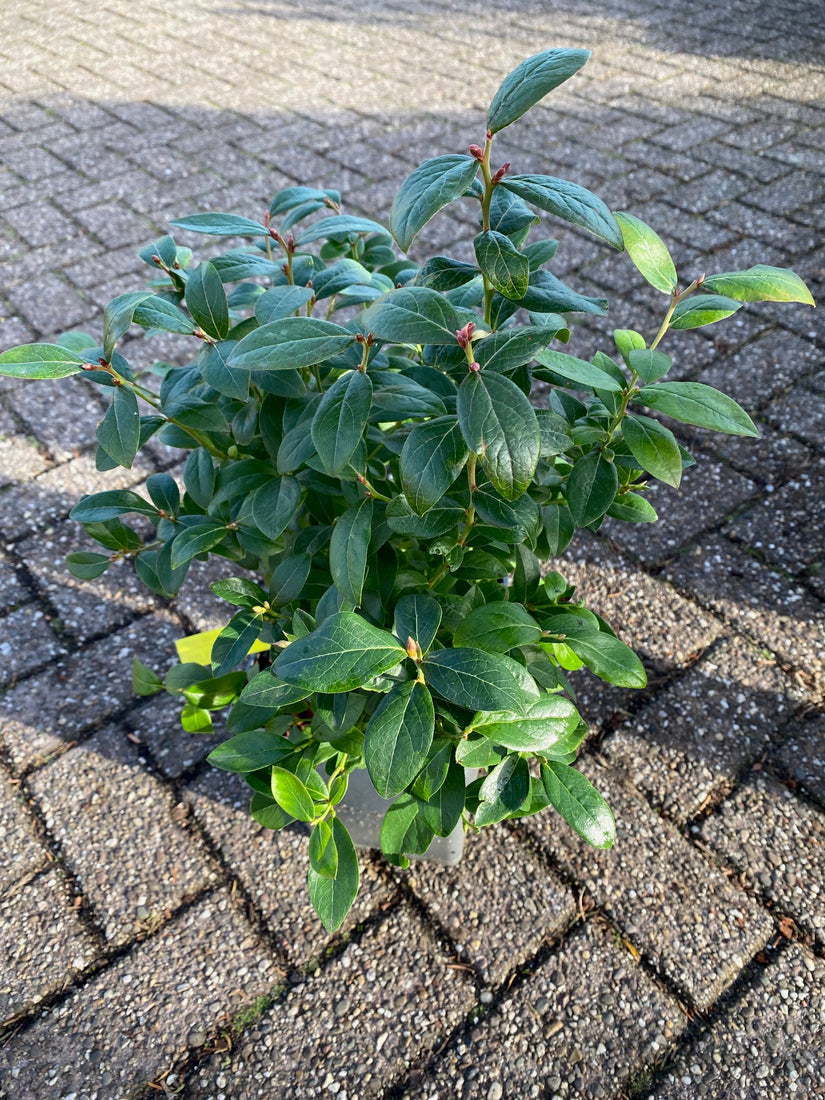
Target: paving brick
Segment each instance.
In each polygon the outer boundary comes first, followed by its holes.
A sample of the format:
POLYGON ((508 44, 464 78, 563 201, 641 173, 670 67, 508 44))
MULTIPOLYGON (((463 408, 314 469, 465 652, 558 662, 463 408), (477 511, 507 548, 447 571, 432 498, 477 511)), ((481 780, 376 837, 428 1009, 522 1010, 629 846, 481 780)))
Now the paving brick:
POLYGON ((754 643, 767 646, 785 662, 820 684, 825 683, 825 621, 821 604, 804 589, 721 537, 714 537, 703 541, 667 568, 666 576, 681 589, 690 592, 739 631, 749 636, 754 643))
POLYGON ((710 452, 735 469, 764 488, 765 492, 773 492, 777 487, 794 478, 813 461, 816 452, 810 447, 763 422, 762 417, 754 417, 761 438, 714 434, 700 429, 679 430, 678 435, 689 449, 697 446, 710 452))
POLYGON ((825 395, 801 388, 797 388, 789 395, 771 404, 765 411, 765 416, 782 431, 789 432, 801 437, 814 446, 821 444, 825 431, 825 395))
MULTIPOLYGON (((186 788, 184 797, 192 804, 195 817, 219 851, 231 875, 239 879, 291 966, 300 967, 321 953, 329 939, 309 902, 306 884, 308 865, 307 847, 308 835, 300 826, 277 832, 262 828, 249 816, 250 789, 240 777, 210 769, 186 788)), ((392 892, 375 861, 365 852, 360 857, 361 883, 357 899, 343 927, 346 931, 365 919, 390 898, 392 892)))
POLYGON ((217 879, 215 870, 191 832, 184 831, 173 818, 171 793, 144 771, 122 729, 110 726, 64 754, 32 776, 29 783, 49 828, 109 944, 121 945, 162 920, 217 879), (106 814, 111 804, 120 808, 116 819, 106 814))
POLYGON ((684 990, 699 1010, 705 1008, 732 982, 746 962, 767 941, 773 926, 767 914, 719 873, 667 823, 660 818, 626 786, 616 771, 589 761, 581 769, 608 801, 620 826, 615 848, 605 852, 592 849, 549 813, 525 820, 525 825, 566 872, 586 887, 634 945, 657 969, 684 990))
POLYGON ((2 639, 0 643, 0 688, 13 685, 19 678, 45 665, 65 653, 65 648, 51 628, 45 611, 38 604, 28 604, 7 614, 2 620, 2 639))
POLYGON ((0 985, 0 1021, 5 1022, 40 1003, 47 994, 58 992, 90 964, 99 953, 95 939, 81 923, 76 912, 69 904, 69 887, 60 871, 53 869, 20 884, 0 897, 0 952, 4 961, 0 985))
POLYGON ((662 808, 669 817, 681 823, 698 812, 708 798, 734 781, 741 769, 756 759, 780 734, 781 727, 805 695, 777 671, 773 661, 764 657, 738 637, 726 639, 703 658, 685 677, 659 695, 603 742, 602 749, 607 758, 633 776, 634 783, 642 789, 653 804, 662 808))
POLYGON ((87 537, 78 523, 70 520, 56 526, 55 530, 23 542, 18 548, 40 590, 57 610, 63 626, 76 641, 83 642, 123 625, 139 614, 145 613, 159 606, 159 601, 138 580, 130 563, 117 562, 103 575, 91 581, 80 580, 69 573, 65 560, 68 554, 80 550, 107 553, 104 549, 87 537))
POLYGON ((272 987, 276 976, 271 961, 249 925, 239 916, 225 890, 198 903, 39 1018, 26 1032, 19 1034, 0 1050, 0 1096, 15 1097, 37 1096, 39 1100, 58 1100, 74 1090, 93 1100, 105 1100, 126 1095, 166 1071, 183 1056, 192 1040, 201 1042, 230 1014, 272 987))
POLYGON ((44 334, 64 332, 78 325, 90 317, 93 311, 88 303, 79 297, 70 285, 54 274, 48 273, 21 284, 7 288, 6 293, 24 320, 37 332, 44 334))
MULTIPOLYGON (((47 468, 48 462, 38 441, 32 436, 22 430, 19 424, 4 407, 0 405, 0 488, 29 480, 47 468)), ((7 398, 11 400, 15 395, 15 391, 10 391, 7 398)), ((0 506, 5 498, 0 492, 0 506)))
POLYGON ((701 824, 701 837, 721 855, 724 861, 743 874, 748 885, 775 905, 780 912, 791 915, 821 946, 825 940, 825 817, 768 775, 756 773, 701 824))
POLYGON ((730 358, 720 361, 701 374, 697 380, 715 387, 730 395, 751 413, 767 406, 773 398, 794 384, 800 376, 820 365, 821 359, 817 349, 808 342, 777 329, 757 341, 748 344, 730 358))
MULTIPOLYGON (((153 763, 165 777, 176 779, 199 764, 213 748, 227 737, 219 715, 212 715, 216 731, 212 734, 193 734, 182 730, 180 719, 182 700, 162 692, 133 709, 124 718, 122 723, 133 741, 140 744, 139 755, 143 756, 148 748, 153 763)), ((156 661, 155 669, 162 677, 166 670, 161 662, 156 661)))
POLYGON ((38 837, 33 816, 25 805, 18 787, 9 782, 5 775, 0 774, 0 843, 4 856, 0 869, 0 889, 4 892, 15 883, 30 876, 45 867, 50 856, 38 837))
POLYGON ((211 1059, 191 1076, 187 1087, 192 1100, 204 1100, 217 1094, 217 1079, 222 1077, 236 1100, 257 1100, 265 1091, 300 1100, 320 1095, 323 1089, 364 1099, 381 1095, 386 1083, 399 1076, 410 1063, 431 1051, 471 1008, 475 998, 473 985, 461 969, 452 969, 438 945, 407 908, 399 908, 378 928, 372 928, 323 970, 292 991, 237 1040, 227 1064, 220 1058, 211 1059))
POLYGON ((825 495, 821 490, 825 469, 825 462, 819 460, 781 490, 745 513, 733 523, 727 533, 732 540, 745 546, 778 567, 806 580, 819 597, 825 598, 825 561, 822 556, 825 543, 825 495))
POLYGON ((458 945, 463 957, 474 965, 485 983, 497 985, 547 938, 558 932, 574 916, 575 908, 573 897, 559 879, 545 868, 527 846, 505 827, 497 826, 478 835, 468 834, 461 862, 456 867, 439 867, 420 860, 413 862, 409 870, 399 874, 458 945))
POLYGON ((686 1020, 675 1000, 657 987, 629 954, 615 943, 604 925, 591 921, 568 936, 556 953, 532 970, 514 994, 508 995, 470 1031, 439 1055, 424 1080, 414 1080, 403 1092, 404 1100, 434 1100, 442 1096, 460 1096, 469 1100, 485 1100, 489 1097, 594 1097, 612 1095, 617 1085, 635 1069, 661 1056, 671 1041, 683 1030, 686 1020))
POLYGON ((11 688, 0 700, 0 735, 12 766, 17 772, 41 764, 51 756, 62 751, 84 731, 104 721, 115 711, 132 703, 135 698, 131 682, 131 662, 134 654, 146 663, 158 664, 161 657, 168 659, 173 652, 172 645, 180 630, 176 621, 165 612, 138 620, 81 651, 50 662, 48 669, 11 688))
POLYGON ((33 594, 23 580, 11 561, 4 554, 0 553, 0 613, 10 611, 32 600, 33 594))
POLYGON ((787 738, 774 750, 771 759, 790 779, 797 782, 821 804, 825 807, 825 714, 812 712, 804 718, 792 724, 789 728, 787 738))
POLYGON ((96 443, 95 430, 105 411, 95 394, 96 387, 85 382, 69 379, 56 382, 31 383, 9 395, 7 402, 30 429, 34 437, 56 462, 65 462, 96 443))
POLYGON ((776 962, 756 973, 754 982, 722 1019, 703 1029, 698 1039, 683 1050, 668 1068, 653 1096, 658 1100, 702 1100, 724 1096, 726 1100, 773 1100, 778 1097, 814 1097, 825 1089, 825 1002, 820 995, 825 976, 823 963, 795 945, 784 951, 776 962))

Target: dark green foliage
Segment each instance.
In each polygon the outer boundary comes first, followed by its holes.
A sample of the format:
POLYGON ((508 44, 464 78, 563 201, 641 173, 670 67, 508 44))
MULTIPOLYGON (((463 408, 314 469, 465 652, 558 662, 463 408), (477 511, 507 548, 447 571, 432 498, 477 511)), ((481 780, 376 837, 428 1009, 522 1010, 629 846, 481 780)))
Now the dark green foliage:
POLYGON ((384 854, 399 866, 462 823, 475 828, 553 808, 590 844, 609 848, 616 828, 603 798, 573 765, 586 731, 563 671, 583 666, 612 685, 643 688, 646 674, 638 658, 553 570, 542 577, 542 560, 562 554, 578 528, 657 519, 645 495, 652 477, 676 487, 691 458, 656 414, 713 431, 756 436, 752 420, 732 399, 705 384, 666 381, 672 360, 658 349, 668 332, 723 321, 747 301, 814 302, 794 272, 762 265, 680 283, 673 260, 659 235, 631 214, 611 212, 590 190, 547 174, 513 175, 491 164, 492 137, 585 65, 587 50, 554 49, 531 56, 503 81, 490 106, 484 145, 426 160, 402 182, 389 225, 342 212, 339 192, 299 186, 280 191, 258 218, 196 212, 171 223, 180 230, 247 241, 190 268, 191 254, 165 235, 140 252, 160 282, 114 299, 103 313, 103 346, 81 333, 0 353, 0 373, 29 380, 78 376, 66 385, 97 385, 110 404, 97 430, 97 468, 129 467, 151 436, 185 454, 181 484, 168 473, 149 476, 143 490, 113 490, 84 497, 71 513, 104 552, 82 550, 69 555, 69 571, 87 581, 126 558, 153 593, 172 598, 194 562, 218 554, 238 573, 211 586, 227 605, 226 624, 207 650, 161 676, 135 660, 133 686, 141 696, 164 690, 182 698, 185 730, 212 731, 212 712, 228 708, 229 739, 210 754, 211 764, 247 777, 254 820, 276 830, 300 821, 309 827, 309 893, 326 928, 339 928, 359 889, 357 852, 336 811, 354 768, 366 768, 378 794, 393 800, 380 834, 384 854), (648 337, 626 328, 589 361, 567 353, 571 313, 605 314, 608 302, 567 286, 546 269, 557 249, 538 224, 546 213, 625 251, 651 288, 667 297, 661 327, 648 337), (422 263, 400 257, 431 218, 455 202, 479 215, 461 260, 439 254, 422 263), (176 362, 134 372, 117 348, 134 325, 167 333, 180 344, 176 362), (533 406, 532 381, 544 382, 547 408, 533 406), (465 768, 485 768, 486 774, 465 786, 465 768))

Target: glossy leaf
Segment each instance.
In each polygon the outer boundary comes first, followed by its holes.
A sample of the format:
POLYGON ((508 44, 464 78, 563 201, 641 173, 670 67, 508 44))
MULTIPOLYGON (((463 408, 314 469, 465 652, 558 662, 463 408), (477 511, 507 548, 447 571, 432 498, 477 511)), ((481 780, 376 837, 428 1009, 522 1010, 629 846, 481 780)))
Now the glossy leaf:
POLYGON ((421 268, 415 278, 416 285, 426 287, 442 293, 459 288, 479 276, 479 270, 473 265, 442 256, 436 256, 427 261, 421 268))
POLYGON ((529 362, 558 335, 559 329, 555 327, 534 325, 530 326, 508 328, 492 334, 474 343, 473 348, 474 356, 481 366, 489 371, 507 373, 529 362))
POLYGON ((175 537, 172 544, 171 557, 172 568, 176 569, 194 557, 211 549, 219 543, 227 534, 226 524, 204 516, 202 521, 185 527, 175 537))
POLYGON ((525 697, 512 668, 513 663, 500 655, 469 647, 456 647, 449 649, 435 651, 425 658, 421 667, 428 685, 444 699, 471 710, 503 710, 522 712, 525 705, 525 697))
POLYGON ((614 216, 620 228, 625 249, 631 260, 648 283, 664 294, 671 295, 677 290, 678 278, 674 263, 664 242, 648 225, 633 215, 618 211, 614 216))
POLYGON ((108 490, 100 493, 84 496, 70 512, 70 518, 82 523, 103 522, 128 513, 136 513, 154 517, 158 515, 157 508, 142 497, 130 490, 108 490))
POLYGON ((729 434, 758 437, 758 431, 747 413, 731 398, 710 386, 695 382, 663 382, 641 389, 633 398, 634 402, 652 408, 681 422, 729 434))
POLYGON ((682 462, 678 444, 672 432, 659 422, 648 417, 631 414, 624 419, 622 426, 623 436, 633 456, 641 468, 667 484, 678 488, 682 474, 682 462))
POLYGON ((623 235, 616 220, 602 200, 584 187, 559 178, 546 175, 514 175, 504 177, 501 186, 519 196, 527 202, 564 220, 585 229, 619 250, 623 249, 623 235))
POLYGON ((420 229, 441 209, 465 193, 478 172, 478 162, 470 156, 452 154, 425 160, 403 182, 393 203, 390 218, 390 229, 400 248, 406 253, 420 229))
POLYGON ((631 648, 611 634, 600 630, 589 622, 573 614, 556 614, 549 617, 543 624, 546 630, 559 636, 595 675, 617 686, 632 688, 640 688, 646 685, 647 679, 643 664, 631 648))
POLYGON ((584 65, 590 56, 590 51, 578 49, 551 49, 536 54, 526 59, 507 76, 498 89, 490 105, 487 121, 488 129, 494 134, 515 121, 546 95, 572 76, 584 65))
POLYGON ((256 319, 261 326, 294 314, 311 300, 314 292, 312 288, 295 285, 278 285, 267 290, 256 300, 254 310, 256 319))
POLYGON ((262 622, 261 617, 251 609, 246 608, 238 612, 222 630, 213 644, 211 659, 214 675, 219 676, 232 669, 246 657, 253 643, 257 640, 261 630, 262 622))
POLYGON ((11 348, 0 355, 0 375, 29 379, 50 379, 64 377, 80 372, 88 362, 64 347, 54 344, 40 344, 36 343, 11 348))
POLYGON ((622 384, 601 368, 584 360, 554 350, 546 349, 538 352, 535 357, 537 363, 563 378, 576 384, 580 387, 604 390, 611 392, 621 392, 622 384))
POLYGON ((204 333, 214 339, 221 340, 225 338, 231 326, 227 297, 220 277, 211 263, 203 260, 188 276, 185 293, 187 306, 195 321, 204 333))
POLYGON ((615 822, 612 813, 603 797, 582 774, 564 763, 551 761, 541 766, 541 779, 549 801, 573 829, 593 847, 607 849, 613 846, 616 836, 615 822))
POLYGON ((400 793, 410 784, 423 766, 432 743, 434 730, 434 709, 431 696, 425 685, 413 680, 398 684, 381 700, 367 726, 364 741, 364 757, 366 766, 376 791, 384 798, 391 798, 400 793))
POLYGON ((329 563, 333 582, 341 594, 357 608, 361 605, 372 526, 373 501, 369 498, 364 498, 359 503, 348 508, 338 519, 333 529, 329 552, 329 563))
POLYGON ((422 653, 426 653, 435 639, 442 617, 442 608, 435 599, 425 594, 411 594, 401 597, 395 606, 393 632, 404 647, 410 637, 418 643, 422 653))
POLYGON ((356 370, 341 375, 326 392, 316 410, 311 427, 311 436, 316 450, 329 474, 334 475, 345 469, 360 443, 368 422, 373 391, 372 382, 366 373, 356 370))
POLYGON ((580 312, 598 315, 606 315, 608 308, 607 299, 591 297, 578 293, 544 269, 531 272, 527 292, 518 304, 533 312, 562 314, 570 312, 580 312))
POLYGON ((802 279, 793 270, 760 264, 744 270, 707 276, 702 287, 707 290, 741 302, 755 301, 797 302, 814 306, 815 302, 808 288, 802 279))
POLYGON ((603 516, 614 500, 618 487, 618 476, 615 465, 600 452, 592 451, 577 460, 568 476, 567 483, 567 501, 569 509, 577 526, 584 527, 603 516))
POLYGON ((170 224, 178 228, 197 233, 207 234, 215 236, 269 236, 269 229, 262 224, 246 218, 230 214, 220 213, 202 213, 189 215, 179 219, 172 220, 170 224))
POLYGON ((331 933, 340 927, 352 906, 358 891, 359 881, 359 870, 357 853, 347 830, 338 818, 333 818, 331 823, 332 839, 336 850, 338 867, 334 878, 322 873, 310 865, 308 872, 308 885, 311 902, 326 930, 331 933))
POLYGON ((132 686, 136 694, 140 696, 151 696, 163 690, 164 684, 160 677, 151 669, 146 666, 135 656, 132 663, 132 686))
POLYGON ((192 335, 195 331, 195 326, 191 319, 173 304, 165 299, 157 295, 150 295, 143 298, 135 305, 131 319, 137 324, 146 329, 159 329, 173 334, 186 335, 192 335))
POLYGON ((253 330, 234 347, 228 360, 230 366, 259 371, 293 370, 318 364, 344 351, 355 342, 354 334, 339 326, 321 319, 290 316, 276 320, 253 330))
POLYGON ((456 331, 462 327, 462 320, 448 301, 439 293, 426 287, 411 286, 399 288, 383 295, 360 315, 360 324, 363 329, 372 333, 381 340, 401 344, 456 344, 456 331))
POLYGON ((672 358, 657 351, 642 348, 630 350, 627 355, 626 362, 639 376, 645 384, 652 384, 667 374, 672 365, 672 358))
POLYGON ((151 292, 144 291, 140 292, 130 292, 116 297, 104 308, 103 325, 103 355, 106 360, 111 360, 116 343, 130 328, 135 307, 143 300, 151 296, 151 292))
POLYGON ((516 755, 509 755, 490 771, 481 785, 479 792, 480 803, 475 816, 475 825, 480 826, 487 826, 508 818, 522 806, 528 797, 530 789, 530 778, 527 762, 523 757, 516 755))
POLYGON ((353 235, 371 234, 387 235, 387 229, 379 223, 364 217, 348 215, 333 215, 319 220, 315 222, 302 232, 298 239, 298 244, 302 245, 321 239, 345 239, 353 235))
POLYGON ((284 737, 262 730, 255 730, 242 733, 224 742, 212 751, 207 758, 210 764, 222 770, 240 773, 249 773, 276 763, 282 760, 293 752, 294 748, 284 737))
POLYGON ((508 501, 514 501, 523 494, 531 482, 540 456, 541 438, 535 412, 529 400, 510 379, 497 373, 475 372, 467 375, 459 388, 457 410, 461 430, 468 447, 477 454, 484 470, 497 491, 508 501))
POLYGON ((492 230, 480 233, 474 240, 474 248, 479 267, 488 280, 497 291, 509 299, 521 299, 527 291, 529 276, 529 261, 504 234, 492 230))
POLYGON ((292 642, 279 656, 273 666, 274 673, 284 681, 314 691, 333 693, 352 690, 395 665, 407 656, 405 651, 390 634, 373 626, 360 616, 350 612, 339 612, 325 620, 319 628, 308 635, 292 642))
POLYGON ((705 326, 727 318, 741 308, 741 304, 733 299, 711 294, 701 294, 684 299, 675 308, 669 327, 674 330, 687 330, 705 326))
POLYGON ((246 501, 238 518, 239 522, 244 523, 247 518, 269 540, 276 540, 286 528, 299 506, 301 495, 301 487, 298 481, 292 477, 286 476, 281 478, 274 478, 255 490, 251 497, 246 501))
POLYGON ((130 468, 137 452, 140 440, 140 415, 136 396, 132 390, 121 385, 114 388, 112 401, 96 431, 98 442, 111 459, 120 466, 130 468))
POLYGON ((391 863, 403 867, 408 866, 407 854, 424 854, 434 838, 434 831, 427 823, 423 815, 423 804, 409 794, 401 794, 389 808, 383 819, 380 834, 380 841, 382 852, 391 863))
POLYGON ((327 822, 322 820, 315 825, 309 839, 308 852, 311 869, 323 877, 335 879, 338 869, 338 855, 333 836, 332 828, 327 822))
POLYGON ((544 696, 527 709, 524 715, 501 712, 475 714, 472 725, 475 732, 484 736, 496 744, 513 751, 541 753, 550 749, 578 727, 580 719, 577 711, 571 702, 559 695, 549 694, 544 696))
POLYGON ((504 653, 518 646, 535 643, 541 636, 542 629, 524 607, 517 603, 497 602, 476 608, 464 619, 454 634, 453 643, 457 646, 471 646, 493 653, 504 653))
POLYGON ((289 815, 297 820, 308 822, 313 820, 315 816, 315 810, 313 800, 307 788, 295 774, 288 770, 278 766, 273 766, 271 770, 271 787, 273 798, 289 815))
POLYGON ((469 453, 456 417, 447 416, 437 418, 415 426, 405 441, 400 458, 401 483, 406 500, 415 512, 422 515, 440 500, 455 480, 466 462, 469 453))

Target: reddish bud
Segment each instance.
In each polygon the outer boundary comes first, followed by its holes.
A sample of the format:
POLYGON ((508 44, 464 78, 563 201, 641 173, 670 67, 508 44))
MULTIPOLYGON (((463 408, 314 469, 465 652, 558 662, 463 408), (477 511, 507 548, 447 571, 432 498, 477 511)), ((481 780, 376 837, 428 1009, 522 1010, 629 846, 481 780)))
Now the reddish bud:
POLYGON ((469 370, 472 372, 477 373, 481 370, 481 366, 477 361, 473 361, 469 366, 469 370))
POLYGON ((465 349, 471 341, 476 327, 473 322, 469 322, 461 329, 456 331, 456 338, 461 348, 465 349))
POLYGON ((153 254, 151 257, 152 261, 158 266, 161 266, 161 259, 157 254, 153 254))
POLYGON ((486 138, 489 142, 493 137, 493 133, 488 129, 486 132, 486 138))
POLYGON ((484 155, 483 151, 479 145, 475 144, 471 144, 469 147, 469 151, 472 156, 479 161, 483 160, 484 155))
POLYGON ((701 286, 704 282, 706 277, 706 273, 702 273, 696 280, 696 284, 697 288, 701 286))
POLYGON ((493 174, 492 179, 492 183, 498 183, 504 176, 510 167, 510 162, 506 162, 493 174))

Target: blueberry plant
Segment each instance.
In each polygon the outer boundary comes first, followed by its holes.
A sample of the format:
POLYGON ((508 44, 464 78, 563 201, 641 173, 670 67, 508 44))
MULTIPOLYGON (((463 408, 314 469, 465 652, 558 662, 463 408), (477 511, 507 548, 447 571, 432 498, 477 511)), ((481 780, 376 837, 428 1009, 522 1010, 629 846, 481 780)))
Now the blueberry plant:
POLYGON ((178 663, 162 678, 136 661, 133 676, 139 694, 165 690, 182 697, 185 730, 211 731, 211 712, 226 709, 230 739, 210 753, 211 764, 243 775, 251 789, 251 814, 262 825, 278 830, 296 820, 309 825, 309 894, 326 928, 337 929, 354 901, 359 881, 357 853, 337 811, 353 769, 365 767, 378 794, 393 801, 381 829, 381 848, 398 865, 462 824, 474 829, 553 808, 589 843, 607 848, 616 830, 609 806, 573 763, 586 732, 565 672, 583 665, 611 684, 642 688, 646 674, 638 658, 544 561, 562 554, 578 527, 596 531, 605 519, 646 524, 658 518, 646 494, 652 478, 676 487, 692 458, 655 414, 720 432, 757 436, 752 420, 732 399, 706 384, 666 380, 672 361, 662 348, 667 333, 720 322, 749 301, 814 302, 803 282, 792 271, 763 266, 680 281, 667 247, 654 231, 630 213, 612 213, 590 190, 551 175, 515 173, 491 160, 495 136, 586 64, 587 50, 551 49, 524 60, 503 82, 489 106, 484 144, 422 162, 401 185, 387 227, 343 212, 339 192, 296 185, 278 193, 259 220, 222 213, 195 213, 171 223, 179 229, 235 241, 194 266, 190 251, 164 235, 139 253, 155 273, 148 288, 116 297, 104 312, 102 345, 81 333, 0 354, 0 373, 34 380, 74 375, 112 397, 98 430, 97 468, 128 467, 151 437, 183 452, 182 485, 169 472, 150 475, 142 492, 115 489, 83 497, 71 513, 101 549, 69 555, 71 573, 92 579, 125 558, 152 592, 174 598, 193 560, 215 555, 235 564, 238 576, 211 585, 231 609, 205 663, 178 663), (558 217, 622 251, 663 299, 662 325, 650 337, 624 329, 589 361, 567 353, 569 314, 606 314, 607 301, 572 290, 547 270, 557 241, 532 238, 539 211, 558 217), (427 221, 451 203, 476 213, 472 263, 438 254, 421 263, 403 256, 427 221), (117 347, 133 326, 180 336, 182 365, 163 363, 135 372, 117 347), (530 400, 535 380, 545 384, 540 408, 530 400))

